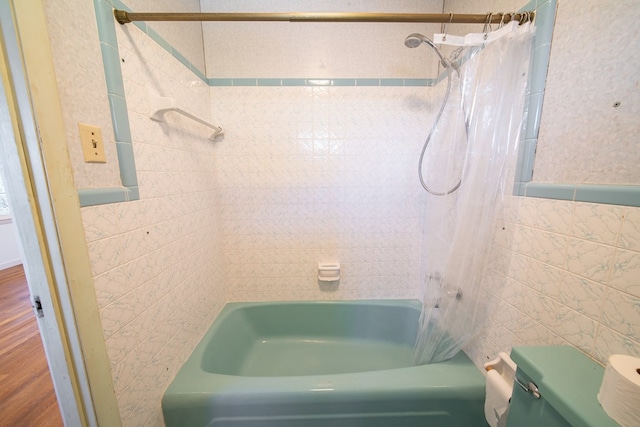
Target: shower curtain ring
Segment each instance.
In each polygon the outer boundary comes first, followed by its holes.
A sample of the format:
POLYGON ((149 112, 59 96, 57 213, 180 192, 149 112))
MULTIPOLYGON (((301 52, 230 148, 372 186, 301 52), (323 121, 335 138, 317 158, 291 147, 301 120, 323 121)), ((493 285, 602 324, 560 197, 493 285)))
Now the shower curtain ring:
POLYGON ((528 12, 524 12, 520 14, 519 25, 521 25, 527 22, 528 15, 527 17, 528 12))
POLYGON ((486 17, 485 24, 483 29, 484 35, 484 40, 487 40, 488 36, 488 32, 492 31, 491 30, 491 22, 493 15, 492 11, 487 13, 487 19, 486 17))
MULTIPOLYGON (((446 27, 447 23, 443 23, 443 30, 442 28, 443 35, 442 40, 443 42, 446 41, 447 34, 446 29, 446 27)), ((453 19, 453 12, 450 11, 449 14, 450 14, 450 18, 448 23, 451 24, 453 19)))
POLYGON ((504 24, 505 15, 506 15, 505 13, 501 13, 501 18, 498 29, 502 28, 504 24))

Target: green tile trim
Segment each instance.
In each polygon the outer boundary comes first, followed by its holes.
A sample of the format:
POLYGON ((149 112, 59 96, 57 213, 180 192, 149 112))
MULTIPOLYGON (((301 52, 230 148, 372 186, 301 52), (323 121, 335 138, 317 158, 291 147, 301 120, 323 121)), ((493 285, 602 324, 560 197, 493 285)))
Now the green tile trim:
POLYGON ((640 206, 640 185, 587 185, 564 183, 553 184, 532 182, 535 157, 535 152, 539 130, 553 31, 555 23, 557 0, 549 0, 541 3, 536 7, 536 1, 532 0, 520 10, 530 10, 536 8, 536 32, 531 67, 529 75, 529 87, 530 95, 527 100, 527 107, 528 115, 525 130, 522 136, 516 169, 516 181, 514 185, 514 195, 530 197, 543 198, 632 206, 640 206))
POLYGON ((194 65, 192 63, 190 66, 190 69, 202 82, 207 83, 207 78, 205 74, 194 65))
POLYGON ((575 201, 590 202, 640 207, 640 186, 602 185, 578 185, 576 188, 575 201))
POLYGON ((285 78, 283 79, 282 80, 282 86, 306 86, 306 81, 305 79, 297 78, 285 78))
POLYGON ((580 184, 576 185, 568 184, 561 184, 525 182, 517 182, 514 191, 517 195, 523 195, 527 197, 544 198, 584 202, 619 205, 640 207, 640 186, 634 185, 602 185, 580 184))
POLYGON ((528 197, 543 198, 566 200, 574 200, 575 192, 575 186, 571 185, 563 185, 539 183, 526 183, 524 195, 528 197))
POLYGON ((338 79, 332 79, 332 81, 331 85, 334 86, 355 86, 356 84, 356 79, 340 78, 338 79))
POLYGON ((124 202, 128 200, 128 193, 126 187, 116 187, 112 188, 106 188, 84 189, 77 190, 81 207, 105 204, 124 202))
MULTIPOLYGON (((532 175, 536 141, 538 135, 551 42, 555 19, 557 0, 545 1, 536 8, 537 0, 531 0, 522 10, 536 9, 536 33, 530 77, 530 95, 528 99, 528 116, 519 155, 514 194, 526 196, 636 206, 640 206, 640 186, 577 185, 567 184, 543 184, 530 182, 532 175)), ((138 196, 137 180, 125 100, 120 88, 122 79, 115 33, 115 25, 110 4, 117 8, 131 10, 119 0, 94 0, 99 35, 103 52, 110 101, 117 143, 122 182, 127 187, 119 189, 103 189, 81 190, 83 202, 99 200, 113 200, 94 204, 111 203, 117 201, 136 200, 138 196), (119 194, 118 190, 127 192, 124 200, 117 199, 113 194, 119 194)), ((422 86, 434 86, 447 75, 442 72, 437 79, 355 78, 315 79, 293 78, 209 78, 154 30, 143 22, 135 24, 209 86, 403 86, 407 87, 422 86)))
POLYGON ((539 129, 542 110, 544 92, 539 92, 528 96, 526 102, 528 105, 527 115, 525 123, 524 135, 524 139, 536 140, 539 129))
POLYGON ((538 47, 534 47, 533 54, 533 61, 529 76, 529 89, 531 94, 543 93, 545 89, 551 46, 549 43, 538 47))
POLYGON ((120 57, 117 49, 112 46, 104 44, 101 44, 101 50, 108 93, 117 95, 121 97, 125 97, 124 86, 120 65, 120 57))
POLYGON ((518 196, 525 196, 526 187, 527 183, 525 182, 521 182, 517 181, 514 183, 513 194, 513 195, 518 196))
POLYGON ((307 79, 306 81, 306 85, 309 86, 331 86, 332 84, 332 80, 330 79, 307 79))
POLYGON ((404 86, 404 79, 394 78, 384 78, 380 79, 380 86, 404 86))
POLYGON ((358 78, 357 80, 356 78, 356 86, 380 86, 380 79, 379 79, 358 78))
POLYGON ((127 201, 132 201, 139 200, 140 198, 139 191, 139 187, 137 186, 134 186, 130 187, 126 187, 127 193, 127 201))
POLYGON ((260 86, 281 86, 281 79, 269 78, 263 78, 261 79, 257 79, 257 85, 260 86))
POLYGON ((288 87, 297 86, 330 86, 343 87, 366 86, 404 87, 433 86, 437 83, 437 79, 413 79, 391 78, 286 78, 207 78, 202 80, 212 87, 249 86, 284 86, 288 87))
POLYGON ((518 154, 518 163, 517 161, 515 176, 517 181, 522 182, 527 182, 531 181, 533 168, 533 163, 535 159, 535 153, 537 142, 534 138, 533 140, 528 140, 520 141, 520 148, 518 154))
POLYGON ((435 86, 438 80, 436 79, 403 79, 404 81, 404 86, 435 86))
POLYGON ((257 79, 245 78, 240 78, 238 79, 232 79, 233 83, 233 86, 257 86, 257 79))
POLYGON ((117 187, 86 189, 78 190, 81 207, 103 204, 123 202, 139 199, 139 194, 133 149, 125 96, 117 38, 115 27, 116 23, 112 11, 114 6, 127 10, 131 10, 118 0, 93 0, 96 16, 97 26, 111 115, 116 145, 121 182, 124 187, 117 187))
POLYGON ((207 84, 210 86, 233 86, 233 79, 222 79, 210 78, 208 79, 207 80, 207 84))
POLYGON ((120 167, 122 185, 126 187, 138 187, 137 177, 134 160, 133 146, 132 143, 116 141, 116 145, 117 155, 120 167))
POLYGON ((96 15, 98 33, 100 42, 113 47, 117 47, 117 39, 115 31, 111 30, 110 27, 113 27, 113 13, 112 8, 107 1, 94 0, 94 7, 96 15))
POLYGON ((110 93, 108 95, 114 131, 114 134, 116 141, 125 142, 130 142, 132 141, 128 117, 126 101, 125 97, 110 93))
POLYGON ((181 63, 188 69, 193 72, 193 70, 195 67, 187 58, 178 51, 175 49, 171 48, 169 51, 174 57, 176 59, 181 63))
MULTIPOLYGON (((514 194, 519 196, 528 195, 532 197, 545 197, 527 194, 528 191, 537 191, 535 187, 529 188, 528 183, 532 180, 536 147, 543 101, 550 50, 536 47, 544 47, 551 39, 555 21, 556 0, 551 0, 542 4, 538 7, 536 0, 532 0, 519 10, 536 10, 535 22, 536 30, 529 72, 528 95, 525 101, 527 113, 526 121, 523 126, 524 130, 521 134, 516 169, 516 181, 514 185, 514 194), (554 13, 549 13, 550 9, 554 13)), ((556 193, 551 192, 549 198, 556 198, 556 193)), ((538 194, 548 194, 544 191, 538 194)))

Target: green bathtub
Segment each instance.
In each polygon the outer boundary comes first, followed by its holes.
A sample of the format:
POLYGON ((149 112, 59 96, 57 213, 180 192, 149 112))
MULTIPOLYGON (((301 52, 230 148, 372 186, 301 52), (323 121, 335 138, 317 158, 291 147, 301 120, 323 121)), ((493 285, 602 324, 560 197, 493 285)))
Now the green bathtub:
POLYGON ((421 303, 414 300, 378 300, 374 301, 236 303, 227 305, 171 383, 162 400, 163 413, 167 427, 213 426, 217 427, 264 426, 306 427, 311 426, 422 426, 463 427, 484 426, 484 377, 463 352, 447 362, 412 367, 412 348, 415 340, 421 303))

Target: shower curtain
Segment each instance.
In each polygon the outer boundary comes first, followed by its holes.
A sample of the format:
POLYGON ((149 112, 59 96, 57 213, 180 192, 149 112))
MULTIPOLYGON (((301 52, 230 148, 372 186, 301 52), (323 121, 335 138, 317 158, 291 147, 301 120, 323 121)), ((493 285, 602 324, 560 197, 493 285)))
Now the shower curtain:
POLYGON ((461 185, 456 192, 442 197, 429 195, 425 214, 424 273, 424 289, 423 306, 414 355, 414 364, 425 364, 446 360, 454 356, 477 335, 484 322, 488 283, 485 278, 496 229, 497 219, 503 196, 511 191, 512 179, 507 183, 508 172, 514 168, 518 141, 525 117, 524 107, 534 29, 531 24, 518 25, 514 23, 488 35, 467 35, 466 41, 480 40, 480 45, 460 47, 450 58, 458 70, 452 72, 452 91, 440 123, 434 131, 423 166, 423 173, 431 188, 444 193, 461 179, 461 185))

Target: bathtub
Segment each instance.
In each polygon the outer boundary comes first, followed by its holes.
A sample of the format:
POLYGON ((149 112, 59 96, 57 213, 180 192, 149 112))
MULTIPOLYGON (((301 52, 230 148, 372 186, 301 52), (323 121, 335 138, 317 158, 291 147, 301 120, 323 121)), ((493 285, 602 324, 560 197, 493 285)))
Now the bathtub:
POLYGON ((412 367, 412 352, 421 306, 419 301, 386 300, 378 301, 244 303, 227 304, 166 391, 161 403, 167 427, 182 426, 249 427, 362 426, 430 426, 463 427, 486 426, 483 410, 484 394, 484 377, 463 352, 446 362, 412 367))

